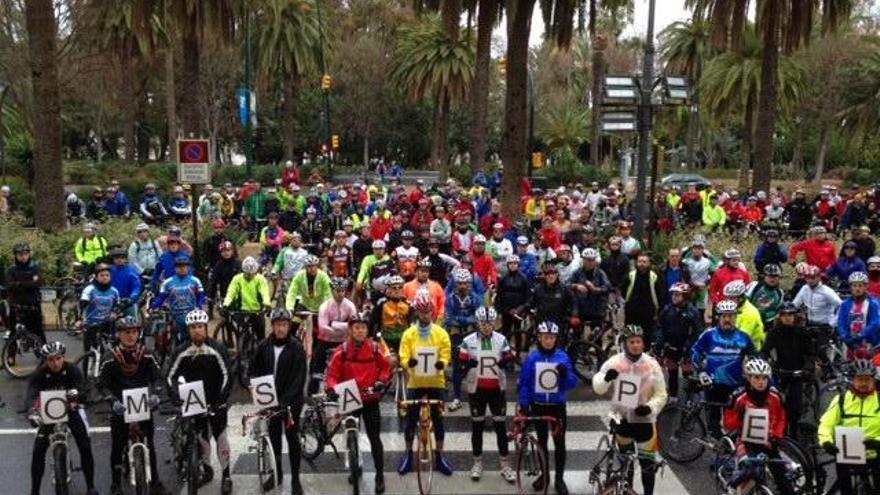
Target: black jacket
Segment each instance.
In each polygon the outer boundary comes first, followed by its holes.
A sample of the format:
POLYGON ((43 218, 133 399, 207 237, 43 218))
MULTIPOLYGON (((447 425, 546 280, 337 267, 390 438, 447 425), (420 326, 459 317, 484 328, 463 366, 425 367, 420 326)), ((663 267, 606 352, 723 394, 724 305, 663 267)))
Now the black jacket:
POLYGON ((211 269, 218 263, 221 258, 219 250, 219 245, 224 241, 228 240, 225 234, 212 234, 205 242, 203 246, 203 261, 207 269, 211 269))
POLYGON ((661 352, 666 345, 674 348, 680 353, 687 355, 692 345, 705 328, 703 315, 691 303, 681 306, 673 304, 667 304, 661 311, 658 318, 655 337, 655 349, 661 352))
POLYGON ((302 344, 296 339, 288 338, 278 358, 277 373, 275 363, 274 342, 270 337, 261 341, 258 345, 249 367, 249 377, 252 378, 274 374, 279 406, 286 407, 291 407, 294 418, 298 418, 304 402, 304 387, 307 375, 306 356, 302 344))
POLYGON ((230 283, 233 277, 241 271, 241 263, 237 258, 233 258, 226 260, 221 258, 216 265, 212 268, 208 282, 206 297, 220 301, 225 294, 230 283))
POLYGON ((814 361, 810 336, 804 327, 796 326, 788 327, 778 323, 768 332, 763 351, 766 356, 775 358, 776 368, 791 371, 806 369, 812 369, 814 361))
POLYGON ((597 267, 589 273, 586 269, 579 269, 572 277, 570 281, 570 285, 584 285, 589 281, 600 290, 597 292, 571 290, 577 302, 578 312, 582 320, 587 320, 594 321, 602 319, 605 314, 608 294, 613 290, 611 283, 607 275, 602 269, 597 267))
POLYGON ((529 280, 519 271, 506 273, 499 281, 497 288, 497 294, 495 300, 495 306, 499 313, 503 315, 515 308, 521 307, 527 303, 530 295, 529 280))
POLYGON ((5 276, 5 281, 12 304, 17 304, 39 306, 41 301, 40 288, 43 284, 42 271, 38 263, 31 259, 25 264, 21 264, 16 261, 7 269, 5 276))
POLYGON ((789 220, 789 229, 793 231, 805 231, 809 226, 812 220, 813 214, 812 210, 805 200, 793 200, 786 208, 789 220))
POLYGON ((607 256, 603 257, 600 267, 605 272, 614 288, 623 293, 627 282, 627 277, 630 270, 630 262, 629 257, 619 251, 615 252, 610 252, 607 256))
POLYGON ((31 377, 28 384, 27 401, 27 406, 30 407, 37 398, 38 400, 40 392, 52 390, 65 390, 76 389, 81 397, 84 389, 84 380, 82 372, 80 368, 70 363, 65 363, 63 369, 58 373, 52 373, 45 363, 37 369, 31 377))
POLYGON ((568 328, 569 320, 572 316, 577 316, 577 306, 573 295, 571 291, 558 282, 552 287, 548 286, 544 281, 536 285, 529 302, 528 307, 536 310, 536 319, 538 323, 549 320, 555 322, 563 329, 568 328))
POLYGON ((122 400, 122 391, 128 389, 150 387, 161 379, 159 367, 152 354, 140 344, 134 350, 125 350, 120 346, 114 347, 113 351, 105 353, 102 360, 100 371, 100 380, 102 388, 108 391, 118 400, 122 400))
POLYGON ((199 346, 189 343, 177 347, 167 361, 166 384, 170 397, 178 398, 178 387, 177 380, 180 376, 184 377, 186 382, 203 381, 205 396, 209 405, 216 405, 225 404, 228 398, 232 383, 228 353, 225 345, 209 337, 203 345, 199 346))

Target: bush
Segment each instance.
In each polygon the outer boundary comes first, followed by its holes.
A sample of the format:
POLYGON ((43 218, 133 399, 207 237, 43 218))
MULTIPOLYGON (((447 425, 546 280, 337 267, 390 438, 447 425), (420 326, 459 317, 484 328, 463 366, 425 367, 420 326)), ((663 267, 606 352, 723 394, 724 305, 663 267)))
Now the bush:
POLYGON ((546 182, 546 187, 556 187, 573 183, 579 183, 584 184, 596 181, 604 184, 609 182, 610 178, 608 174, 599 168, 588 166, 578 159, 570 147, 563 147, 550 153, 550 164, 542 169, 546 182))

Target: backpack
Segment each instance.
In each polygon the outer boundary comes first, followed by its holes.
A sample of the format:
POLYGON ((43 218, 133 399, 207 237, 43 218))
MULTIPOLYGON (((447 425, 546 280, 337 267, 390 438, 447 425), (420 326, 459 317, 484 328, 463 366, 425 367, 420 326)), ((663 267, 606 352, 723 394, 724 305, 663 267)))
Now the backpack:
MULTIPOLYGON (((102 237, 97 237, 96 235, 95 239, 99 241, 98 242, 101 249, 106 253, 107 249, 107 240, 102 237)), ((82 252, 86 252, 86 246, 87 240, 85 236, 80 239, 81 245, 82 252)))
MULTIPOLYGON (((349 340, 347 340, 341 344, 342 351, 341 356, 342 363, 344 364, 347 359, 348 347, 349 340)), ((373 353, 373 360, 375 361, 379 354, 379 346, 377 342, 373 340, 370 340, 371 346, 373 353)))
MULTIPOLYGON (((158 250, 156 246, 156 241, 152 239, 150 239, 150 246, 152 249, 156 258, 158 259, 159 255, 158 250)), ((141 249, 142 251, 141 243, 137 241, 132 242, 136 245, 136 254, 140 255, 141 249)))

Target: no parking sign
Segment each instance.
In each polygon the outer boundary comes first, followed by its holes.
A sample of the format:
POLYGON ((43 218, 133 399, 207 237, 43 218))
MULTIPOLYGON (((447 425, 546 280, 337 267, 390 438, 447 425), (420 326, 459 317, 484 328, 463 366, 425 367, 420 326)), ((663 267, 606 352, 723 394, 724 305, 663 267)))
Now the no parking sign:
POLYGON ((206 184, 210 183, 210 145, 208 140, 204 139, 180 139, 178 142, 178 155, 179 159, 178 176, 178 182, 182 184, 206 184))

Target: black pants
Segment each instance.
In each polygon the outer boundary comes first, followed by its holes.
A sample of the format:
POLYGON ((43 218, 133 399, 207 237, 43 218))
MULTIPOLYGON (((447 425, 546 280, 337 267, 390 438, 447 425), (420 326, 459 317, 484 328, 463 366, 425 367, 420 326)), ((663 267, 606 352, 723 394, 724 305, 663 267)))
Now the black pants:
POLYGON ((377 476, 381 475, 384 470, 384 448, 381 439, 381 414, 379 405, 379 401, 364 401, 363 408, 353 413, 353 414, 360 417, 365 429, 370 445, 371 453, 375 467, 377 476))
MULTIPOLYGON (((407 411, 405 428, 404 432, 407 449, 410 449, 414 438, 419 419, 420 405, 410 405, 407 411)), ((437 388, 415 388, 407 391, 407 400, 416 400, 424 398, 436 400, 444 400, 445 394, 445 389, 437 388)), ((445 437, 445 431, 442 414, 438 405, 430 405, 435 439, 438 444, 443 442, 445 437)))
MULTIPOLYGON (((80 454, 82 469, 88 489, 94 489, 94 461, 91 449, 90 439, 82 417, 78 410, 68 412, 68 427, 74 439, 80 454)), ((33 494, 39 494, 41 482, 45 468, 45 457, 50 444, 50 436, 53 430, 52 425, 45 425, 38 429, 33 448, 31 467, 31 490, 33 494)))
POLYGON ((868 459, 867 464, 863 465, 856 465, 836 464, 837 472, 837 484, 839 489, 839 493, 844 494, 854 493, 854 489, 852 481, 852 476, 857 473, 867 471, 871 477, 874 489, 874 494, 880 487, 880 459, 868 459))
POLYGON ((491 412, 498 445, 498 451, 501 458, 508 456, 508 444, 505 420, 506 420, 506 402, 503 390, 479 390, 475 393, 469 395, 469 401, 472 424, 472 452, 475 458, 481 456, 483 449, 483 432, 487 406, 491 412))
MULTIPOLYGON (((630 423, 623 419, 617 430, 618 441, 623 440, 631 440, 637 443, 643 443, 651 442, 655 435, 655 428, 653 423, 630 423)), ((644 495, 653 495, 655 483, 655 472, 656 466, 653 458, 648 458, 644 456, 639 456, 638 461, 641 468, 641 478, 644 495)), ((634 477, 634 466, 631 465, 626 477, 631 485, 634 477)), ((621 445, 621 450, 631 450, 637 446, 631 442, 625 445, 621 445)), ((653 455, 653 452, 646 453, 653 455)))
MULTIPOLYGON (((33 308, 17 307, 10 314, 10 328, 14 328, 18 323, 22 323, 28 331, 39 337, 45 343, 45 335, 43 325, 43 317, 41 309, 38 307, 33 308)), ((39 301, 35 304, 39 306, 39 301)))
POLYGON ((797 438, 798 427, 802 407, 803 383, 801 379, 790 377, 781 377, 778 382, 779 391, 782 392, 784 399, 784 407, 786 414, 786 419, 788 436, 792 438, 797 438))
MULTIPOLYGON (((287 441, 289 452, 288 452, 291 475, 293 485, 299 484, 301 456, 301 445, 298 432, 299 424, 296 420, 293 421, 290 428, 286 428, 287 422, 287 416, 283 415, 276 415, 269 420, 268 425, 268 430, 269 438, 273 448, 275 457, 276 468, 279 478, 279 485, 283 475, 283 470, 281 461, 282 453, 282 443, 281 436, 283 431, 287 441)), ((299 417, 298 411, 295 418, 299 417)))
MULTIPOLYGON (((730 399, 735 387, 719 384, 714 384, 706 392, 705 397, 706 401, 716 403, 727 403, 730 399)), ((715 438, 721 437, 721 428, 722 406, 716 405, 707 405, 708 419, 707 429, 710 435, 715 438)))
MULTIPOLYGON (((119 485, 122 480, 123 466, 123 456, 125 452, 129 438, 129 424, 126 424, 123 416, 118 416, 114 415, 111 419, 111 444, 110 461, 112 473, 112 481, 114 485, 119 485)), ((153 480, 159 480, 154 443, 154 423, 150 420, 138 423, 141 432, 149 451, 150 473, 153 480)))
POLYGON ((324 378, 324 373, 326 369, 329 359, 332 355, 333 351, 341 344, 338 343, 328 342, 317 339, 313 341, 313 353, 310 362, 309 369, 310 379, 308 387, 308 393, 310 396, 316 394, 324 378))
MULTIPOLYGON (((540 404, 536 403, 531 406, 531 414, 537 416, 551 416, 556 418, 560 423, 561 433, 558 437, 554 436, 554 454, 555 480, 562 480, 564 476, 566 457, 566 451, 565 440, 567 417, 566 408, 565 404, 540 404)), ((547 448, 549 432, 547 422, 540 422, 535 426, 539 441, 544 448, 545 452, 549 452, 547 448)))

